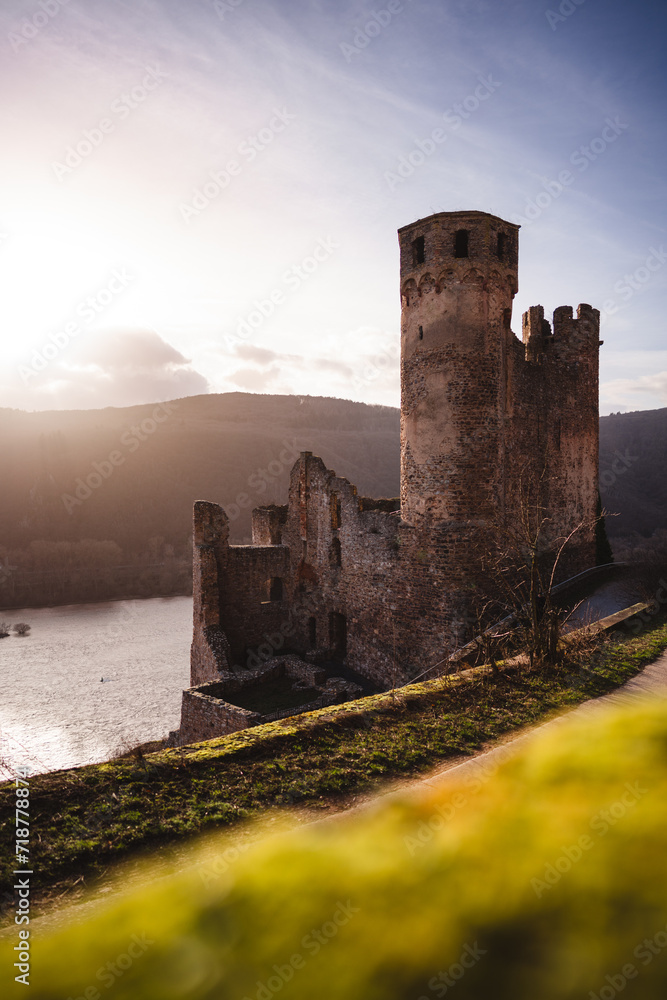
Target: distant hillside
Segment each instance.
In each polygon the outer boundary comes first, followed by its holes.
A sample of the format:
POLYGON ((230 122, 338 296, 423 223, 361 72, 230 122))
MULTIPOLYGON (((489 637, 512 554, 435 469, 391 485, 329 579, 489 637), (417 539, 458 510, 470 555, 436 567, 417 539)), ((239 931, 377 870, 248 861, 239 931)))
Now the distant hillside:
POLYGON ((33 540, 112 540, 126 553, 145 549, 149 538, 158 535, 180 552, 189 545, 193 501, 204 498, 230 507, 245 493, 250 506, 241 510, 231 525, 234 541, 250 540, 250 508, 271 500, 285 502, 289 472, 300 450, 315 450, 333 470, 355 483, 361 494, 397 496, 399 485, 399 417, 397 409, 326 398, 234 393, 191 397, 160 406, 150 405, 89 411, 35 412, 0 410, 0 467, 3 471, 0 499, 0 545, 23 549, 33 540))
POLYGON ((634 532, 648 537, 658 530, 667 530, 667 408, 610 415, 600 419, 600 488, 604 507, 611 512, 618 512, 618 516, 607 519, 607 529, 610 537, 627 536, 634 532))
MULTIPOLYGON (((191 397, 164 404, 86 411, 26 412, 0 409, 0 605, 17 607, 23 603, 54 603, 111 597, 186 592, 190 575, 192 505, 201 498, 223 504, 232 517, 232 541, 250 542, 250 509, 263 503, 286 500, 289 473, 299 450, 310 450, 357 486, 361 495, 397 497, 399 490, 399 410, 330 398, 234 393, 191 397)), ((608 531, 613 540, 636 532, 647 537, 667 525, 667 408, 601 418, 601 494, 605 508, 621 515, 608 520, 608 531)))
MULTIPOLYGON (((330 398, 231 393, 190 397, 165 404, 86 411, 25 412, 0 408, 0 547, 25 548, 32 540, 112 540, 127 552, 144 549, 150 537, 161 536, 179 552, 189 543, 193 502, 198 499, 212 500, 239 511, 231 526, 234 541, 250 540, 250 507, 272 501, 285 502, 289 471, 299 450, 313 450, 330 467, 356 485, 362 495, 397 496, 399 491, 399 410, 330 398), (248 506, 232 507, 246 493, 248 506)), ((600 484, 604 507, 620 514, 609 521, 611 535, 626 535, 634 531, 647 536, 667 525, 667 408, 663 409, 605 416, 600 420, 600 484)))

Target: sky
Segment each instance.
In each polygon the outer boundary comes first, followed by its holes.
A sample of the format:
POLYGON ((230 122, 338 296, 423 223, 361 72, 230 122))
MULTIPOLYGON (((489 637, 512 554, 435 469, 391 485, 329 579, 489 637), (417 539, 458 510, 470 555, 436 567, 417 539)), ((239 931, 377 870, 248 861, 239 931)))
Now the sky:
POLYGON ((558 305, 588 302, 602 311, 601 414, 667 406, 667 345, 663 334, 667 278, 665 97, 667 4, 611 0, 384 0, 367 3, 321 0, 4 0, 0 9, 0 119, 3 139, 0 167, 0 406, 37 410, 120 406, 210 392, 240 391, 331 396, 398 406, 400 310, 397 229, 435 212, 476 209, 520 224, 519 281, 512 326, 520 334, 522 312, 540 302, 549 316, 558 305))

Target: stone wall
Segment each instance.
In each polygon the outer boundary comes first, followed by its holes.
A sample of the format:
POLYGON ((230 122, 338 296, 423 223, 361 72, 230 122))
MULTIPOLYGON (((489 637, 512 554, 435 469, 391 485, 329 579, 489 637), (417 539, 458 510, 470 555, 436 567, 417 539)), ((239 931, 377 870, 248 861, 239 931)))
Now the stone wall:
POLYGON ((268 661, 261 669, 237 674, 229 673, 222 680, 192 688, 183 692, 180 728, 178 732, 178 744, 183 745, 206 740, 272 721, 354 699, 363 694, 361 687, 342 678, 326 678, 326 672, 319 667, 303 662, 298 657, 289 655, 268 661), (264 714, 246 709, 234 704, 234 700, 239 693, 283 676, 311 687, 318 693, 309 703, 264 714))
POLYGON ((181 712, 181 722, 179 732, 179 744, 185 745, 221 736, 260 724, 261 716, 257 713, 253 713, 208 694, 205 688, 199 689, 193 688, 183 692, 181 712))

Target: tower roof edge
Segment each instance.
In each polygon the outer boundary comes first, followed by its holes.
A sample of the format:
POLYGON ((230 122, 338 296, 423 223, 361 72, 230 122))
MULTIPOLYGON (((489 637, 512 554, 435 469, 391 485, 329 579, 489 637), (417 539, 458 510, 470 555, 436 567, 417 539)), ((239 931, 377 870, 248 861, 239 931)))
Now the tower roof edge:
POLYGON ((486 218, 518 231, 521 225, 506 221, 500 217, 490 213, 476 210, 460 210, 462 211, 442 212, 438 212, 426 217, 421 218, 399 228, 398 233, 400 234, 409 230, 415 226, 438 219, 443 219, 452 220, 457 218, 462 220, 469 219, 477 219, 486 218))

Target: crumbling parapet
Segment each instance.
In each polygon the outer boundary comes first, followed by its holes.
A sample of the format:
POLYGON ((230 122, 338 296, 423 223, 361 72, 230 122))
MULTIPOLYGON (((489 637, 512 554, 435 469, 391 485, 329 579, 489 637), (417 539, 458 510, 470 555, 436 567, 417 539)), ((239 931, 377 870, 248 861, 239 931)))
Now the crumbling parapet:
POLYGON ((269 505, 253 509, 252 514, 252 536, 254 545, 282 545, 282 534, 287 518, 288 509, 287 505, 269 505))
POLYGON ((191 649, 191 683, 195 685, 215 681, 230 668, 229 644, 220 623, 220 579, 226 565, 226 554, 229 548, 229 521, 222 507, 214 503, 200 501, 195 504, 193 522, 193 639, 191 649))
MULTIPOLYGON (((539 305, 530 308, 522 317, 522 337, 525 348, 525 357, 527 361, 540 364, 546 351, 552 343, 552 335, 551 326, 544 316, 544 308, 539 305)), ((572 311, 570 308, 570 316, 572 311)))

